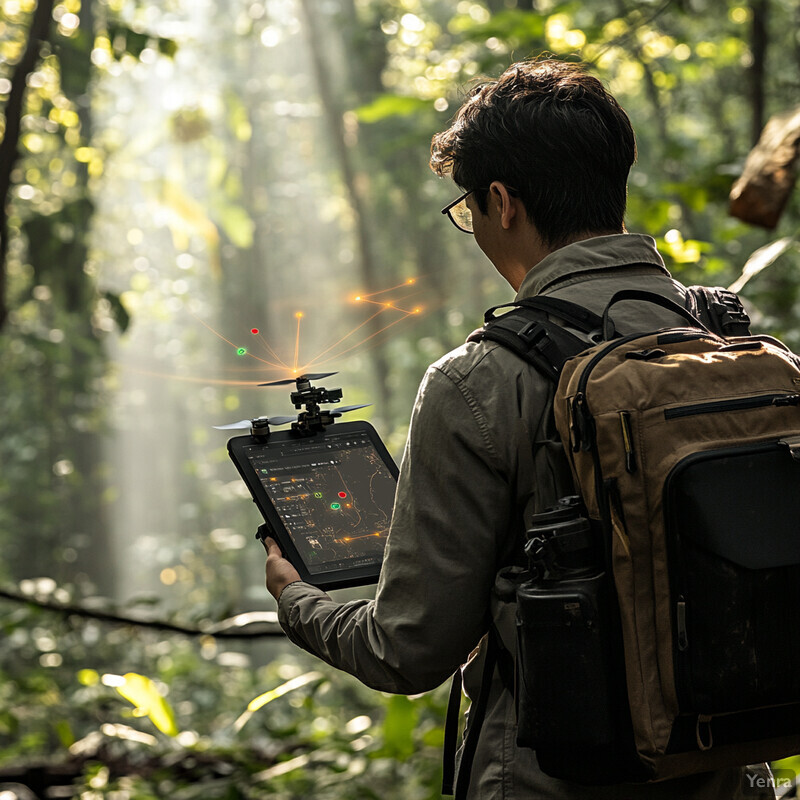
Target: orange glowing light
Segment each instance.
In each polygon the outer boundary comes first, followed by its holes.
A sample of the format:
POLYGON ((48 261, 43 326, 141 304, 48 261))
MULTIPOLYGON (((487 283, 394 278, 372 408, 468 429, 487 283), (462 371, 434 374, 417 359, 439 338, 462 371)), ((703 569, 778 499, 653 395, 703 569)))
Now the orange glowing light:
POLYGON ((295 345, 294 364, 295 372, 298 366, 299 351, 300 333, 300 323, 303 316, 303 311, 299 311, 294 314, 297 320, 296 340, 295 345))
POLYGON ((412 278, 407 280, 400 284, 396 286, 391 287, 368 294, 361 295, 365 298, 371 297, 404 288, 415 283, 416 279, 412 278))
MULTIPOLYGON (((348 353, 364 344, 405 319, 409 315, 406 311, 405 315, 384 326, 355 344, 337 353, 330 358, 338 358, 348 353)), ((318 356, 305 365, 308 367, 315 363, 322 356, 318 356)))
MULTIPOLYGON (((240 348, 197 316, 192 315, 205 327, 236 350, 241 350, 240 355, 253 358, 260 364, 280 372, 285 376, 302 374, 312 368, 330 364, 334 360, 365 346, 369 348, 375 346, 371 341, 409 316, 422 314, 422 306, 403 307, 420 289, 411 289, 418 281, 418 277, 404 279, 401 284, 367 294, 363 292, 349 296, 349 301, 361 304, 370 304, 376 307, 365 319, 339 338, 331 342, 324 342, 323 348, 311 357, 300 361, 300 333, 301 321, 306 316, 303 310, 292 311, 296 324, 293 361, 283 360, 264 338, 262 328, 248 326, 247 330, 262 352, 258 355, 249 348, 240 348), (377 324, 373 321, 381 314, 390 314, 392 318, 377 324), (394 295, 386 296, 391 291, 394 295)), ((221 384, 235 386, 257 386, 257 381, 207 379, 179 376, 169 376, 181 380, 192 380, 202 383, 221 384)), ((254 366, 250 368, 242 367, 228 368, 239 373, 264 368, 254 366)))

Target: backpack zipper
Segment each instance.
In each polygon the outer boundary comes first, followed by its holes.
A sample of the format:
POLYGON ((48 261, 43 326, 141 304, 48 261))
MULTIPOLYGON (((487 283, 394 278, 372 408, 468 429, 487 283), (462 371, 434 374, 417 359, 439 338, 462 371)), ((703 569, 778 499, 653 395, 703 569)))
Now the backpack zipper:
POLYGON ((578 382, 576 393, 570 405, 573 433, 572 450, 577 453, 579 450, 588 451, 594 442, 594 422, 590 411, 587 407, 585 393, 590 373, 605 355, 618 347, 631 341, 651 335, 638 333, 628 335, 609 342, 593 356, 584 368, 578 382))
POLYGON ((741 410, 770 406, 800 405, 800 394, 770 394, 716 401, 710 401, 672 408, 665 409, 664 418, 668 420, 678 418, 702 414, 741 410))
POLYGON ((684 596, 680 595, 677 603, 676 612, 677 643, 679 651, 683 652, 687 649, 689 645, 687 633, 686 616, 686 602, 684 596))

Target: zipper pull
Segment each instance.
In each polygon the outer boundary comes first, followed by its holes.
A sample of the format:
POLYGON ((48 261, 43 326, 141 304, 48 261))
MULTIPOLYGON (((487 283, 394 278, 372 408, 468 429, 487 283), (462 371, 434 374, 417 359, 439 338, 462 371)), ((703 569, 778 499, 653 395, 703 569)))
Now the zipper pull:
POLYGON ((796 406, 800 404, 800 395, 797 394, 785 395, 776 396, 771 403, 775 406, 787 406, 792 405, 796 406))
POLYGON ((800 461, 800 436, 790 436, 779 440, 778 444, 788 447, 791 457, 796 461, 800 461))
POLYGON ((585 396, 582 392, 578 392, 573 399, 571 409, 574 434, 572 438, 572 446, 573 452, 584 451, 589 451, 594 443, 594 421, 590 412, 586 404, 586 400, 585 396))
POLYGON ((688 639, 686 625, 686 603, 684 597, 680 595, 677 605, 677 627, 678 649, 681 651, 685 651, 688 647, 688 639))
POLYGON ((626 471, 633 474, 637 468, 635 453, 633 448, 631 427, 630 422, 630 413, 627 411, 620 411, 619 413, 625 457, 626 471))
POLYGON ((570 411, 572 421, 571 432, 571 447, 573 452, 577 452, 581 449, 582 441, 584 437, 583 412, 583 404, 584 398, 583 394, 579 392, 572 400, 570 411))

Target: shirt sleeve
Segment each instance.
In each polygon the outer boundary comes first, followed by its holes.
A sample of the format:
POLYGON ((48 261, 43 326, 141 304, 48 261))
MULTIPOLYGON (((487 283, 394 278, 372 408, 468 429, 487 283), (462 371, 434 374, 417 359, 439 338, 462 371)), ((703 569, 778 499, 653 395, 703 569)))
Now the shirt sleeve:
POLYGON ((480 406, 463 380, 454 379, 435 366, 428 370, 418 393, 402 463, 384 561, 375 599, 337 603, 321 590, 300 581, 285 588, 279 602, 279 619, 290 640, 336 667, 349 672, 370 687, 384 691, 410 694, 426 691, 440 684, 463 663, 489 626, 489 597, 497 567, 498 540, 507 529, 513 504, 509 485, 480 406))

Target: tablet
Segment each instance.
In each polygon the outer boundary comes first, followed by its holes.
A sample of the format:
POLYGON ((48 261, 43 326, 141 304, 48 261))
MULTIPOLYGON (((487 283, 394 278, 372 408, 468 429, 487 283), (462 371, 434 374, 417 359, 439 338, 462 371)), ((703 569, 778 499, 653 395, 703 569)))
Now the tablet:
POLYGON ((300 437, 284 431, 270 433, 269 438, 257 438, 250 435, 231 438, 228 443, 228 451, 266 522, 257 535, 261 536, 264 528, 278 543, 303 580, 324 589, 363 585, 377 582, 392 515, 398 469, 373 427, 364 420, 335 424, 310 437, 300 437))

